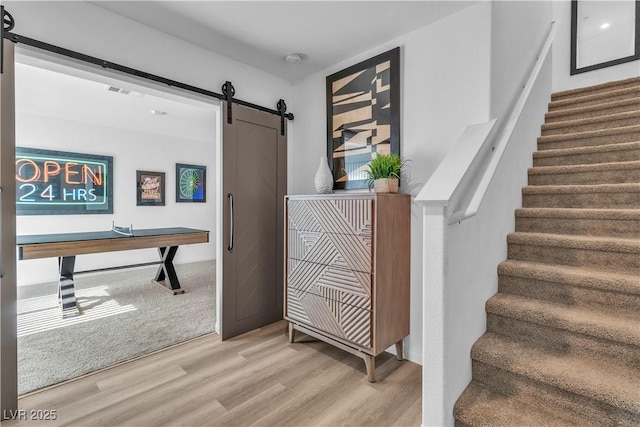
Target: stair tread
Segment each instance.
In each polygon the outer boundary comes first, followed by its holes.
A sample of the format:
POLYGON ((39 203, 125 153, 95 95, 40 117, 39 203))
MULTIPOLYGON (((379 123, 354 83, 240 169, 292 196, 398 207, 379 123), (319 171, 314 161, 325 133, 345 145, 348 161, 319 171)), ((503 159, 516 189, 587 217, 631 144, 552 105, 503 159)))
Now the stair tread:
POLYGON ((538 233, 517 231, 510 234, 507 238, 507 244, 530 244, 544 246, 561 247, 575 249, 594 250, 616 252, 640 253, 640 239, 634 238, 630 238, 603 236, 572 235, 568 234, 538 233))
POLYGON ((592 124, 634 118, 640 118, 640 102, 636 101, 638 104, 638 110, 629 111, 617 113, 602 115, 601 116, 585 118, 560 121, 549 123, 544 123, 542 126, 542 131, 546 130, 592 124))
POLYGON ((546 174, 574 173, 579 172, 591 172, 617 170, 638 170, 638 179, 640 182, 640 160, 635 161, 608 162, 606 163, 585 164, 546 166, 535 166, 528 169, 529 174, 537 175, 546 174))
POLYGON ((536 299, 512 294, 498 293, 486 302, 487 312, 573 332, 636 346, 640 346, 640 316, 635 316, 602 309, 597 309, 589 307, 579 307, 536 299))
POLYGON ((640 280, 637 275, 633 274, 605 271, 581 267, 540 263, 530 261, 512 260, 507 259, 498 265, 498 274, 503 275, 534 279, 550 282, 563 283, 564 284, 640 295, 640 280))
POLYGON ((606 144, 581 147, 576 147, 552 149, 537 151, 532 154, 534 158, 552 157, 569 155, 584 154, 590 154, 614 151, 623 151, 636 149, 640 149, 640 141, 634 141, 632 142, 610 144, 606 144))
POLYGON ((640 413, 640 370, 617 364, 612 360, 607 360, 607 363, 576 354, 557 352, 528 343, 511 339, 494 333, 488 332, 478 339, 471 349, 472 359, 574 393, 635 413, 640 413))
POLYGON ((569 105, 572 105, 612 98, 631 94, 640 93, 640 85, 634 85, 632 86, 617 88, 613 87, 610 91, 594 93, 590 93, 586 92, 582 95, 573 96, 562 99, 552 99, 548 108, 553 109, 569 105))
POLYGON ((602 89, 613 88, 636 83, 640 83, 640 77, 632 77, 630 78, 621 80, 617 80, 598 84, 585 87, 565 90, 552 93, 551 98, 553 100, 559 98, 565 97, 569 97, 583 93, 586 93, 602 89))
POLYGON ((612 128, 593 130, 584 131, 567 133, 555 135, 543 135, 538 138, 538 143, 544 143, 564 141, 569 141, 579 139, 607 136, 629 133, 640 132, 640 125, 635 125, 631 126, 624 126, 612 128))
POLYGON ((527 186, 522 189, 522 194, 556 194, 579 193, 608 193, 631 192, 640 192, 640 183, 620 183, 618 184, 592 184, 556 185, 533 185, 527 186))
POLYGON ((509 427, 516 426, 551 426, 558 427, 565 426, 588 425, 590 420, 570 420, 561 416, 556 412, 550 411, 548 407, 536 405, 530 400, 526 402, 514 395, 509 396, 495 392, 483 386, 480 382, 473 380, 465 390, 454 407, 455 418, 468 425, 501 426, 509 427))
POLYGON ((582 106, 562 109, 557 109, 546 113, 544 118, 554 118, 571 115, 601 110, 606 111, 617 107, 637 104, 638 102, 636 99, 630 98, 629 99, 615 100, 616 101, 604 102, 599 104, 582 106))
POLYGON ((515 211, 515 217, 526 218, 530 217, 537 218, 578 219, 593 219, 616 220, 640 220, 640 209, 600 209, 578 208, 520 208, 515 211))

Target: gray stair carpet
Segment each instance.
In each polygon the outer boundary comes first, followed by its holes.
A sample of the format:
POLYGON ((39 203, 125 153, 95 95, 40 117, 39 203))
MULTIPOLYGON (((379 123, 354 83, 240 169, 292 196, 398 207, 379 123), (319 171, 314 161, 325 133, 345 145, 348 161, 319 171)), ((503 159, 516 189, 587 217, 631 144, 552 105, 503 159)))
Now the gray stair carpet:
POLYGON ((522 192, 522 208, 515 211, 516 229, 507 239, 507 259, 498 266, 498 293, 487 302, 487 332, 472 346, 472 380, 454 406, 455 426, 640 426, 640 78, 632 78, 553 94, 528 174, 529 182, 522 192))

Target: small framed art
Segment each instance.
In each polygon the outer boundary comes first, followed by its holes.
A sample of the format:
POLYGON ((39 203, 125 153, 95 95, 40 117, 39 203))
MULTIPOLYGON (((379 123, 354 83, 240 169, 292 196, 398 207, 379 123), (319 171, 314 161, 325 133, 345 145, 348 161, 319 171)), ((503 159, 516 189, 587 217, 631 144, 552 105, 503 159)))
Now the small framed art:
POLYGON ((206 166, 183 164, 176 163, 176 202, 185 202, 187 203, 196 202, 206 203, 206 166))
POLYGON ((136 171, 137 191, 137 206, 165 206, 165 172, 141 171, 136 171))

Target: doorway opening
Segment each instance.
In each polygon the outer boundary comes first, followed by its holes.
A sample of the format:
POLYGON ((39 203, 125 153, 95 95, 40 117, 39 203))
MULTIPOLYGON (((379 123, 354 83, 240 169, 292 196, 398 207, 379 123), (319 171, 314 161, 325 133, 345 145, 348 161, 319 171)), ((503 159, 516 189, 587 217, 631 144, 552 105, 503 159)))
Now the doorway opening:
MULTIPOLYGON (((75 278, 79 316, 62 318, 58 304, 58 259, 54 257, 17 262, 18 303, 18 369, 19 395, 143 355, 215 330, 218 323, 216 261, 219 248, 219 182, 220 108, 217 101, 108 71, 90 70, 64 59, 39 56, 18 48, 16 58, 16 147, 34 150, 113 157, 112 214, 74 214, 19 215, 16 219, 16 235, 86 232, 108 230, 113 224, 131 226, 134 230, 170 227, 185 227, 209 231, 209 243, 181 245, 174 261, 184 295, 172 295, 150 282, 158 266, 142 266, 124 270, 94 272, 124 265, 146 264, 158 260, 157 248, 79 255, 76 261, 75 271, 95 271, 75 278), (206 197, 201 203, 180 201, 178 165, 193 165, 206 170, 200 190, 206 191, 206 197), (139 194, 140 172, 151 172, 164 179, 156 183, 162 192, 163 203, 144 203, 139 194)), ((49 165, 52 175, 56 168, 49 165)), ((54 186, 51 191, 62 191, 54 186)))

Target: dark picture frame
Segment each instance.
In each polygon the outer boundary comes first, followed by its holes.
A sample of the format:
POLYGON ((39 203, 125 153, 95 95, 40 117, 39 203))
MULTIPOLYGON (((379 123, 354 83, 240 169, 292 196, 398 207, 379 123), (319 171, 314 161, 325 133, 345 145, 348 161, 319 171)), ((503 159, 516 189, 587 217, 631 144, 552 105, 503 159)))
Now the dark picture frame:
MULTIPOLYGON (((579 15, 582 15, 579 10, 580 4, 589 4, 589 2, 572 0, 571 5, 571 28, 570 75, 578 74, 608 67, 617 65, 636 60, 640 60, 640 1, 635 0, 635 24, 633 40, 635 41, 634 52, 630 55, 601 62, 597 63, 583 65, 578 63, 579 48, 578 45, 582 27, 587 21, 590 25, 599 24, 598 17, 590 16, 588 20, 583 19, 579 19, 579 15)), ((610 8, 611 4, 606 7, 610 8)), ((592 41, 595 38, 591 37, 592 41)))
POLYGON ((334 181, 334 189, 359 189, 368 188, 368 183, 364 171, 372 158, 379 154, 400 154, 400 47, 388 51, 349 67, 326 77, 327 133, 327 157, 334 181))
POLYGON ((146 171, 136 170, 136 189, 137 187, 136 202, 136 206, 165 206, 165 172, 146 171))
POLYGON ((176 163, 176 202, 181 203, 206 203, 206 166, 188 164, 176 163))

